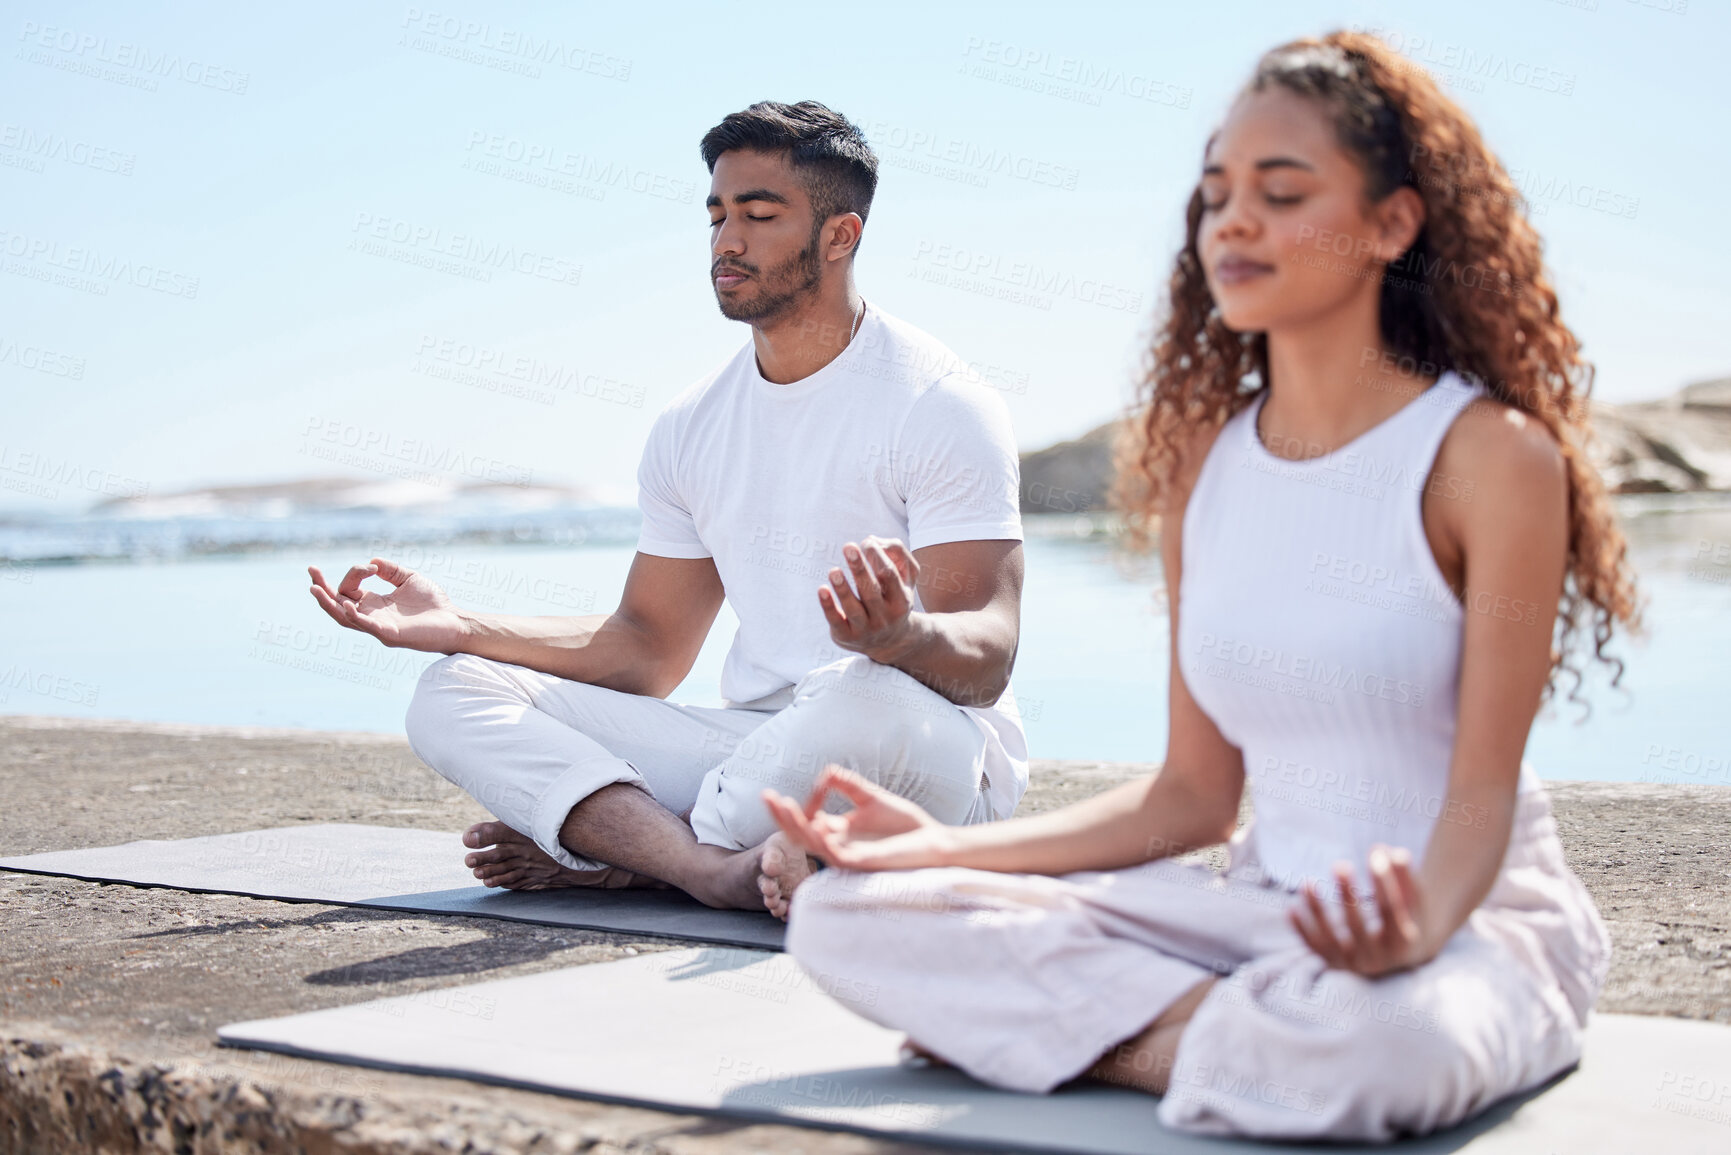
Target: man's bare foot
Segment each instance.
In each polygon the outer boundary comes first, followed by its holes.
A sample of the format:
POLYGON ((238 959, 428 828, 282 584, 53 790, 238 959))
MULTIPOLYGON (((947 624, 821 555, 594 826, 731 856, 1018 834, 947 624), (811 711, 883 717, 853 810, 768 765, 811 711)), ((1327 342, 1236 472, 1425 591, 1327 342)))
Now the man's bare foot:
POLYGON ((718 909, 762 910, 763 902, 757 883, 763 845, 738 851, 711 844, 694 844, 691 865, 680 885, 689 894, 707 906, 718 909))
POLYGON ((491 821, 474 824, 463 835, 464 844, 476 850, 465 856, 465 863, 486 886, 518 890, 533 890, 569 887, 667 889, 666 883, 619 868, 607 867, 598 870, 580 871, 563 866, 548 855, 527 836, 501 822, 491 821))
POLYGON ((779 919, 786 920, 794 891, 808 877, 819 868, 819 863, 792 843, 783 832, 777 831, 770 836, 763 845, 759 862, 757 882, 764 907, 779 919))

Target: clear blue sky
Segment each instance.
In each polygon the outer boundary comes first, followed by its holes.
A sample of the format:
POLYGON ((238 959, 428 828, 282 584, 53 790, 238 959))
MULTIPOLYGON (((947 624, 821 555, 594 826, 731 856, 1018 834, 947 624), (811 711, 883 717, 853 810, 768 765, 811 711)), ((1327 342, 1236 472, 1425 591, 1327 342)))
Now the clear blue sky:
MULTIPOLYGON (((1179 234, 1179 214, 1205 135, 1260 51, 1293 36, 1349 25, 1383 28, 1435 65, 1545 212, 1537 216, 1568 318, 1601 368, 1599 397, 1630 401, 1731 370, 1731 251, 1722 217, 1727 186, 1726 5, 1706 0, 1466 0, 1460 3, 956 4, 881 5, 304 3, 291 6, 36 3, 6 5, 0 61, 0 481, 30 454, 166 493, 183 487, 348 471, 308 453, 308 431, 413 455, 415 445, 496 462, 499 475, 604 486, 629 501, 638 451, 656 410, 740 346, 747 330, 718 316, 706 278, 706 177, 696 143, 720 116, 758 99, 820 99, 863 124, 885 163, 857 269, 862 294, 992 369, 1025 448, 1083 432, 1121 405, 1179 234), (468 347, 555 368, 567 385, 552 406, 432 375, 468 347), (1018 304, 942 280, 979 262, 987 289, 1026 264, 1072 288, 1018 304), (509 251, 529 272, 487 265, 487 252, 509 251), (534 175, 571 182, 562 190, 509 178, 534 175)), ((0 509, 72 510, 99 495, 64 483, 51 495, 0 488, 0 509)))

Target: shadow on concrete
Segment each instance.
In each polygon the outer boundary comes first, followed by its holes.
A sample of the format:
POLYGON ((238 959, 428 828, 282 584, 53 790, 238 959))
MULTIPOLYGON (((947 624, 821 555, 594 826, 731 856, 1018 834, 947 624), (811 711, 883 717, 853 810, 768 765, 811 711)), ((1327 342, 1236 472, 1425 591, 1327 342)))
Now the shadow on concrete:
MULTIPOLYGON (((606 934, 566 929, 552 935, 524 924, 465 918, 459 924, 463 930, 480 930, 486 937, 443 946, 426 946, 308 974, 302 981, 315 986, 358 986, 428 977, 475 974, 536 961, 574 947, 612 941, 606 934)), ((178 927, 129 936, 133 939, 189 938, 248 931, 308 928, 331 924, 371 923, 405 921, 451 923, 453 919, 393 911, 375 911, 351 908, 324 911, 298 919, 244 919, 194 926, 178 927)))
POLYGON ((355 986, 437 976, 472 974, 537 961, 576 945, 568 940, 502 936, 490 934, 488 938, 446 946, 423 947, 309 974, 302 981, 317 986, 355 986))

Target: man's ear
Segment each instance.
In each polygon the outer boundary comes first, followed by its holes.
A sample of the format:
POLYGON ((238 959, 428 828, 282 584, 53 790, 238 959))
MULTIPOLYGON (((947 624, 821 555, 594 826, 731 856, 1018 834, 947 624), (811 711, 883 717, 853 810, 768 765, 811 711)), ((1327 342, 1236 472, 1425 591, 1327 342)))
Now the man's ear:
POLYGON ((1426 208, 1421 193, 1409 186, 1402 186, 1387 196, 1375 208, 1380 233, 1378 259, 1387 262, 1395 259, 1415 242, 1426 221, 1426 208))
POLYGON ((825 223, 823 236, 825 237, 824 258, 830 261, 839 260, 851 254, 858 245, 863 229, 863 219, 852 211, 831 216, 825 223))

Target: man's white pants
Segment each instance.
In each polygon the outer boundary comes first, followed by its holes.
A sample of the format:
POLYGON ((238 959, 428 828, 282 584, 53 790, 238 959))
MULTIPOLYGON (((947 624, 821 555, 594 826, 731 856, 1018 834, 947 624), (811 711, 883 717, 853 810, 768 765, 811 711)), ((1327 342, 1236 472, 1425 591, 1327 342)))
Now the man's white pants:
POLYGON ((1452 1125, 1508 1095, 1539 1085, 1578 1061, 1585 1022, 1608 970, 1610 941, 1591 899, 1565 864, 1545 793, 1521 796, 1507 855, 1493 890, 1432 961, 1372 980, 1325 965, 1286 922, 1295 895, 1267 881, 1242 830, 1224 877, 1204 866, 1162 860, 1123 870, 1050 877, 947 867, 869 874, 827 869, 807 879, 792 900, 786 949, 820 984, 857 1013, 892 1028, 986 1083, 1040 1093, 1084 1072, 1112 1046, 1141 1032, 1180 996, 1211 975, 1219 976, 1182 1034, 1158 1117, 1175 1130, 1266 1138, 1380 1141, 1452 1125))
POLYGON ((832 761, 848 767, 888 790, 913 800, 944 822, 963 824, 993 819, 982 785, 988 725, 900 670, 855 654, 815 669, 795 684, 792 702, 778 710, 691 706, 560 678, 514 664, 463 654, 444 657, 425 669, 405 716, 406 734, 416 755, 562 864, 575 869, 597 869, 607 864, 577 856, 559 843, 559 832, 571 808, 595 791, 613 783, 633 783, 674 813, 687 812, 700 842, 741 850, 764 841, 776 828, 760 796, 766 787, 803 800, 823 766, 832 761))

